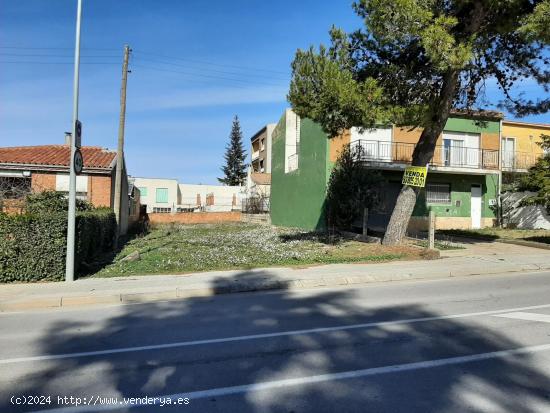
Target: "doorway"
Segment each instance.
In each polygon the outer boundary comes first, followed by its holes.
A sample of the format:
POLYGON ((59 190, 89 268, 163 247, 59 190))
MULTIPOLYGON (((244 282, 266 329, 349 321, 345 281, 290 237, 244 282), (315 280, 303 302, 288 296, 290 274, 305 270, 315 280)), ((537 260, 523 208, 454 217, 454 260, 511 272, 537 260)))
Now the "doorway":
POLYGON ((473 229, 477 229, 481 228, 482 196, 482 188, 481 184, 473 184, 471 187, 471 226, 473 229))

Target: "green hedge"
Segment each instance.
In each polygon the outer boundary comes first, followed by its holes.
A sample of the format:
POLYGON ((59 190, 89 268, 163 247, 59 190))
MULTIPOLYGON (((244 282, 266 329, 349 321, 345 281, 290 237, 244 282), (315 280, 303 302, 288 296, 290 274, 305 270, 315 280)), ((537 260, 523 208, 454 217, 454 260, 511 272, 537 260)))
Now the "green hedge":
MULTIPOLYGON (((60 213, 43 214, 9 215, 0 214, 0 282, 53 280, 63 280, 65 273, 67 218, 66 214, 60 213)), ((77 213, 76 222, 76 236, 77 240, 75 264, 77 273, 82 264, 91 260, 102 252, 111 249, 116 227, 115 214, 107 208, 77 213)))

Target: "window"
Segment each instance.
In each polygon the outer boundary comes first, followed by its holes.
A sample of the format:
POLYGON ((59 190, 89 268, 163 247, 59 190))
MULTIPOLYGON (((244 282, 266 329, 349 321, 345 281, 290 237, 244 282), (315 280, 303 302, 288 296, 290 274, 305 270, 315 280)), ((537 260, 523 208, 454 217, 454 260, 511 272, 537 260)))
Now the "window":
POLYGON ((146 187, 138 187, 141 196, 147 196, 148 192, 148 188, 146 187))
POLYGON ((23 198, 31 192, 31 179, 24 177, 0 177, 0 199, 16 199, 23 198))
POLYGON ((154 207, 153 210, 154 213, 169 213, 171 212, 171 208, 168 208, 154 207))
POLYGON ((434 204, 451 204, 451 199, 450 184, 426 184, 426 197, 427 203, 434 204))
POLYGON ((157 188, 156 191, 156 202, 159 203, 168 203, 168 188, 157 188))

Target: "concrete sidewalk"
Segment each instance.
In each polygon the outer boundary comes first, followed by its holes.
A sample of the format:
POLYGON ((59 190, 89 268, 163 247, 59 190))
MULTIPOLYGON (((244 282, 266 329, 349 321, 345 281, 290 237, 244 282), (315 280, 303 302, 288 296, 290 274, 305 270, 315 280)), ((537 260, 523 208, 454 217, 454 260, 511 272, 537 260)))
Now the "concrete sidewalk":
POLYGON ((464 250, 442 251, 442 259, 431 261, 403 261, 375 264, 337 264, 297 268, 271 268, 248 270, 220 271, 179 275, 130 276, 111 278, 87 278, 71 283, 0 284, 0 311, 18 311, 48 308, 109 304, 120 304, 181 299, 191 297, 209 297, 217 294, 278 289, 301 289, 417 279, 431 279, 475 275, 487 275, 508 272, 541 271, 550 269, 550 251, 522 246, 498 243, 477 242, 466 245, 464 250))

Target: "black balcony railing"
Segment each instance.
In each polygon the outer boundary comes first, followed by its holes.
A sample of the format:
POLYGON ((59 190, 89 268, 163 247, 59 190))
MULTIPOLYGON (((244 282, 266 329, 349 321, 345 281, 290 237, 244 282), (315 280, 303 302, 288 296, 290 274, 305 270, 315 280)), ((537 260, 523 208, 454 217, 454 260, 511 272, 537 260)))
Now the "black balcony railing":
MULTIPOLYGON (((458 168, 487 169, 499 170, 499 151, 461 146, 442 146, 438 145, 430 162, 430 165, 441 167, 458 168)), ((412 143, 398 142, 390 142, 367 140, 357 140, 350 144, 351 151, 358 161, 374 163, 396 163, 411 164, 413 152, 416 144, 412 143)))

